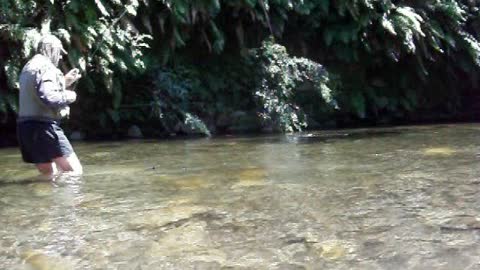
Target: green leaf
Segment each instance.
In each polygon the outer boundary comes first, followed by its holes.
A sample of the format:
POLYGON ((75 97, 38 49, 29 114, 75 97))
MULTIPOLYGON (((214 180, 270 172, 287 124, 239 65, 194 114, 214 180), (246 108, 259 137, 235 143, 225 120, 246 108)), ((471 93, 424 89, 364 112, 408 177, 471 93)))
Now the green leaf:
POLYGON ((13 95, 6 95, 6 102, 10 109, 14 112, 18 113, 18 102, 15 96, 13 95))
POLYGON ((366 117, 366 104, 365 97, 361 93, 357 91, 356 93, 355 91, 351 97, 351 103, 358 117, 362 118, 362 119, 366 117))
POLYGON ((186 44, 177 28, 175 26, 174 31, 174 38, 176 46, 174 47, 184 47, 186 44))
POLYGON ((116 124, 118 124, 119 123, 121 118, 120 119, 120 114, 118 110, 111 109, 107 109, 107 112, 111 120, 116 124))
POLYGON ((250 8, 254 8, 256 6, 257 2, 257 0, 245 0, 245 2, 250 8))
POLYGON ((4 96, 0 95, 0 113, 6 113, 7 111, 7 107, 6 100, 2 97, 4 96))
POLYGON ((221 32, 213 21, 212 20, 210 24, 214 38, 214 40, 212 48, 213 48, 214 52, 219 53, 224 50, 223 49, 225 44, 225 39, 222 32, 221 32))
POLYGON ((400 103, 406 111, 412 112, 414 109, 414 108, 410 103, 408 99, 402 98, 401 100, 400 98, 400 103))
POLYGON ((98 9, 101 13, 103 16, 108 17, 110 16, 109 12, 106 9, 102 2, 102 0, 95 0, 95 3, 98 9))
POLYGON ((451 34, 447 33, 446 35, 445 33, 445 40, 449 46, 455 49, 456 49, 456 41, 455 39, 451 34))
POLYGON ((384 97, 379 97, 377 98, 376 99, 376 105, 379 109, 383 109, 387 107, 388 103, 388 98, 384 97))
POLYGON ((320 8, 323 13, 324 14, 328 14, 330 6, 330 0, 319 0, 319 4, 318 2, 320 8))
POLYGON ((395 30, 392 22, 387 18, 386 13, 382 18, 381 23, 382 27, 390 33, 395 36, 397 35, 396 31, 395 30))
POLYGON ((121 83, 119 79, 115 78, 113 83, 113 87, 112 91, 113 99, 112 101, 113 109, 117 110, 120 106, 122 101, 122 88, 121 83))
POLYGON ((331 46, 333 42, 334 32, 327 29, 324 32, 324 39, 325 43, 327 46, 327 47, 331 46))

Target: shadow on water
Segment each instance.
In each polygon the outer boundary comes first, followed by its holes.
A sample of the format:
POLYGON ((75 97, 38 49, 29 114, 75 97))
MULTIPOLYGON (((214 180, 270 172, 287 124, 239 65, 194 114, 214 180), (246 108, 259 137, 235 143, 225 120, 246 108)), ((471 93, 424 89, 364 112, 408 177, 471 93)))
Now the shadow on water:
POLYGON ((367 139, 388 137, 395 136, 399 136, 407 132, 412 132, 408 129, 392 129, 386 128, 384 129, 359 129, 328 131, 317 131, 297 133, 283 135, 275 134, 249 135, 221 136, 215 138, 216 143, 207 145, 210 148, 221 148, 234 145, 238 143, 250 144, 267 143, 278 143, 282 144, 286 142, 291 143, 306 144, 322 142, 328 142, 342 140, 350 140, 367 139))
POLYGON ((32 184, 46 184, 50 183, 56 185, 63 183, 69 183, 78 181, 82 176, 80 175, 66 173, 62 173, 54 176, 53 177, 40 175, 32 176, 17 178, 0 178, 0 188, 10 186, 26 186, 32 184))
POLYGON ((32 178, 16 180, 6 180, 0 179, 0 188, 7 186, 19 186, 32 184, 41 183, 49 183, 53 181, 50 179, 46 179, 38 177, 39 178, 32 178))

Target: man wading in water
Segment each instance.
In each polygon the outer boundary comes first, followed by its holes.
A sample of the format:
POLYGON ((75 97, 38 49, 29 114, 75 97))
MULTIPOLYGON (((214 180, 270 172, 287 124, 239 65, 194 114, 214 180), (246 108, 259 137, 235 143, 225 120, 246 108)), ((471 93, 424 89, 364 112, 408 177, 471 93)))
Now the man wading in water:
POLYGON ((78 69, 73 69, 65 75, 57 68, 63 54, 66 54, 59 39, 52 35, 42 36, 37 48, 37 53, 24 67, 20 75, 19 114, 17 121, 17 133, 23 160, 28 163, 34 163, 42 175, 51 177, 58 171, 73 172, 78 175, 82 173, 82 167, 71 145, 60 126, 60 120, 69 115, 70 109, 68 105, 74 102, 77 96, 75 92, 67 89, 81 77, 78 69))

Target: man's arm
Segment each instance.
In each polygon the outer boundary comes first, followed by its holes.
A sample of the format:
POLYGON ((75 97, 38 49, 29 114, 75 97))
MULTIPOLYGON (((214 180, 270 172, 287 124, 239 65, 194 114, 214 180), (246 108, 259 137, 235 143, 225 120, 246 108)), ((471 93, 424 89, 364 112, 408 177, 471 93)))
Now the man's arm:
POLYGON ((71 89, 72 85, 79 79, 82 77, 78 68, 75 68, 71 70, 66 74, 65 75, 65 85, 67 89, 71 89))
POLYGON ((76 100, 76 94, 74 91, 64 90, 63 92, 62 85, 58 84, 57 75, 57 70, 50 69, 43 72, 39 72, 37 75, 37 94, 42 102, 48 106, 57 109, 65 106, 72 103, 76 100))

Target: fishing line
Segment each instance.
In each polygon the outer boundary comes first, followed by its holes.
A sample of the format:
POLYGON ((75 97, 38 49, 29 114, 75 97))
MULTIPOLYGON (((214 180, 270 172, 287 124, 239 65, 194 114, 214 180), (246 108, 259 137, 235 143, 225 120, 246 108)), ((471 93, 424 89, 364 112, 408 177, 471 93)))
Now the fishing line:
MULTIPOLYGON (((101 39, 94 44, 95 46, 95 50, 87 55, 86 60, 85 66, 84 70, 79 71, 82 75, 87 73, 88 60, 94 57, 100 48, 105 39, 103 34, 108 30, 109 31, 110 30, 124 17, 128 10, 126 7, 122 13, 121 13, 119 17, 118 17, 106 28, 100 33, 101 39)), ((73 83, 72 88, 74 92, 78 84, 79 80, 77 80, 73 83)))

